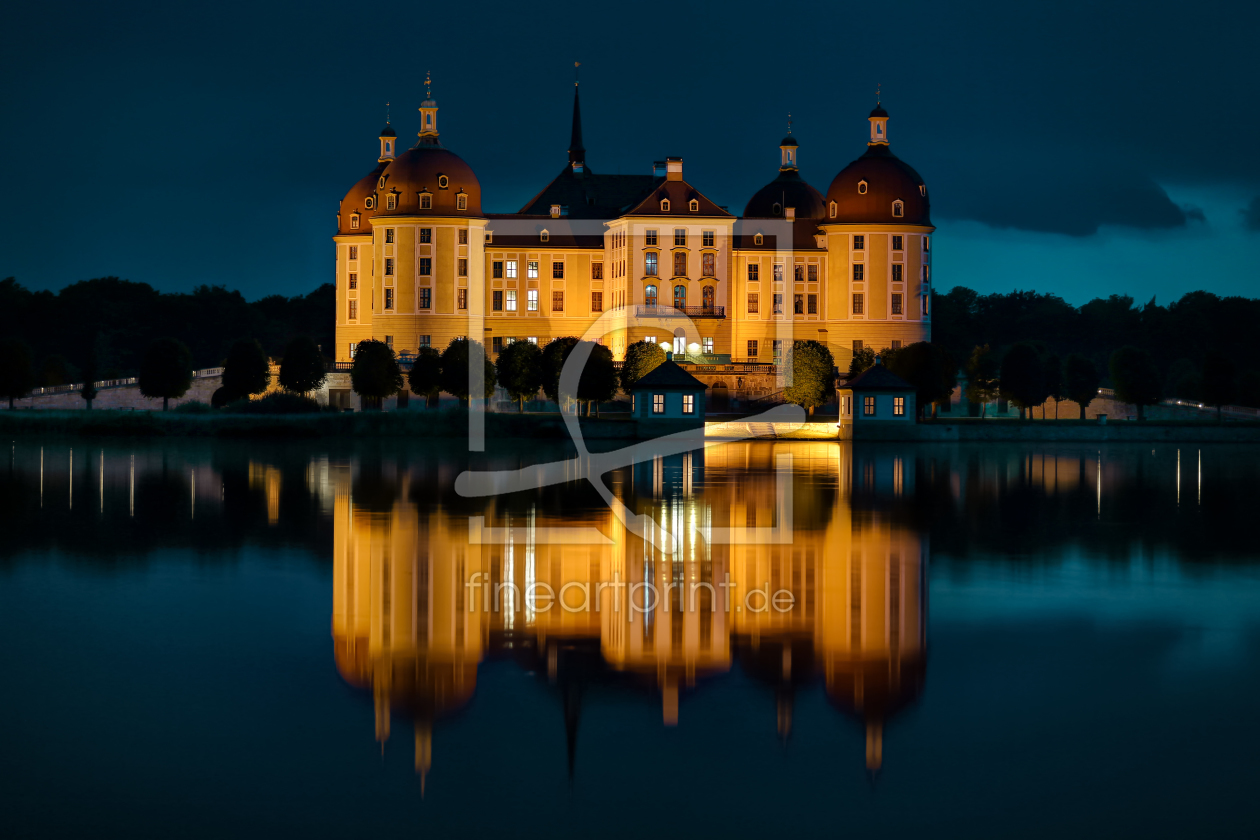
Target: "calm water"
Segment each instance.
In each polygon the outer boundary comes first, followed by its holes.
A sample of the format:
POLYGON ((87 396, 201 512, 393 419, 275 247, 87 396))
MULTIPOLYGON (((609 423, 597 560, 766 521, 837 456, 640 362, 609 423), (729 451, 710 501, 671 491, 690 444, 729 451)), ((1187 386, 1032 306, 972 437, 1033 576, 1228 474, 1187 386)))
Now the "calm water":
POLYGON ((889 447, 819 443, 737 443, 612 471, 607 484, 632 513, 656 521, 646 539, 622 524, 588 482, 574 482, 473 500, 454 491, 464 469, 513 469, 569 454, 530 442, 471 457, 452 445, 114 444, 26 439, 9 444, 0 483, 0 836, 490 836, 536 837, 749 836, 1257 836, 1260 557, 1255 538, 1260 449, 1245 447, 889 447))

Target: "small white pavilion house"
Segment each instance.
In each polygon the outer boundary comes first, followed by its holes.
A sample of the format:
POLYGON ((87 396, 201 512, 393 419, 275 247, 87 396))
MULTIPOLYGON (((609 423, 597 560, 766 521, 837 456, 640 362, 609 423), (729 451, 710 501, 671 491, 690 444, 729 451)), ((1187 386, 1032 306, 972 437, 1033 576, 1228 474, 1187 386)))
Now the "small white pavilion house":
POLYGON ((707 386, 671 360, 667 360, 641 378, 632 388, 632 416, 636 423, 638 438, 649 438, 704 427, 706 404, 705 394, 707 386))
POLYGON ((852 438, 855 427, 870 427, 903 424, 912 424, 916 422, 916 392, 914 387, 887 369, 877 356, 875 364, 839 389, 841 439, 852 438))

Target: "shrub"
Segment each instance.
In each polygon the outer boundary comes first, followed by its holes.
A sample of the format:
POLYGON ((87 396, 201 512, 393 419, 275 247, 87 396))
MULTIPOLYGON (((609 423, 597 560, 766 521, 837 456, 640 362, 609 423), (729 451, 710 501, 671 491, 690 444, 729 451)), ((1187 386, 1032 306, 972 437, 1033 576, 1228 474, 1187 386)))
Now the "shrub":
POLYGON ((179 405, 173 409, 173 413, 188 414, 203 414, 212 413, 215 409, 209 404, 198 401, 190 401, 179 405))
POLYGON ((229 405, 225 411, 238 414, 283 414, 316 413, 322 410, 317 401, 303 395, 286 392, 274 392, 262 398, 254 400, 240 400, 229 405))

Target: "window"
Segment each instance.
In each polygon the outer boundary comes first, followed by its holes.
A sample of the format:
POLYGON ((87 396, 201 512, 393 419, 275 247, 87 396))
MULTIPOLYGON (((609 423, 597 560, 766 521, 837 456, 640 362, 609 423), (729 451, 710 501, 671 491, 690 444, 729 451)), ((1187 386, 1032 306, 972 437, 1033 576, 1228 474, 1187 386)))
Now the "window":
POLYGON ((392 276, 394 273, 394 258, 385 258, 385 276, 392 276))
POLYGON ((458 258, 458 276, 463 277, 468 277, 468 260, 465 258, 458 258))
POLYGON ((704 253, 701 255, 702 267, 702 276, 709 277, 715 276, 715 254, 711 253, 704 253))
POLYGON ((902 347, 902 340, 892 340, 890 349, 895 351, 896 350, 900 350, 902 347))
POLYGON ((682 247, 686 245, 686 230, 680 228, 674 230, 674 245, 677 247, 682 247))
POLYGON ((503 349, 503 337, 499 336, 492 336, 492 352, 495 354, 501 353, 503 349))
POLYGON ((925 184, 920 184, 919 187, 920 192, 921 196, 926 196, 926 188, 925 184))
POLYGON ((922 239, 922 249, 925 254, 930 251, 929 237, 925 236, 922 239))
POLYGON ((687 290, 685 285, 676 285, 673 290, 673 297, 674 307, 677 309, 684 309, 686 305, 687 290))
POLYGON ((350 220, 350 225, 351 229, 359 229, 359 224, 360 218, 358 214, 352 214, 350 220))
POLYGON ((432 240, 432 229, 428 228, 421 228, 419 232, 419 242, 422 244, 430 244, 432 240))
POLYGON ((853 250, 864 250, 864 235, 854 235, 853 250))
POLYGON ((517 311, 517 294, 516 290, 508 290, 505 292, 506 298, 506 311, 513 312, 517 311))
POLYGON ((794 314, 801 315, 799 314, 804 314, 804 294, 794 294, 794 314))
POLYGON ((851 416, 851 404, 852 396, 843 396, 841 399, 841 412, 843 416, 851 416))
POLYGON ((690 211, 695 212, 699 212, 699 203, 697 199, 692 199, 689 203, 689 207, 690 211))
POLYGON ((465 227, 458 230, 458 244, 465 245, 468 243, 468 231, 465 227))
POLYGON ((930 282, 930 274, 928 266, 924 265, 922 268, 922 283, 925 285, 930 282))
POLYGON ((773 314, 779 315, 783 313, 783 294, 779 293, 773 293, 773 314))
POLYGON ((675 252, 673 255, 673 272, 674 276, 685 276, 687 273, 687 254, 684 252, 675 252))
POLYGON ((702 247, 714 247, 715 243, 715 232, 710 230, 702 232, 702 247))
POLYGON ((750 292, 748 295, 748 299, 747 310, 749 314, 757 314, 759 311, 759 294, 755 292, 750 292))
POLYGON ((527 266, 527 277, 530 279, 537 279, 539 276, 539 263, 536 261, 528 261, 527 266))
POLYGON ((652 394, 652 414, 663 414, 665 411, 665 394, 652 394))
POLYGON ((818 310, 817 306, 818 302, 818 294, 808 294, 807 299, 807 314, 814 315, 818 314, 818 310))
POLYGON ((866 416, 875 416, 876 413, 875 396, 867 396, 863 398, 863 414, 866 416))
POLYGON ((836 202, 832 201, 829 206, 829 216, 833 219, 837 217, 837 206, 836 202))
POLYGON ((866 194, 868 189, 868 185, 866 181, 862 179, 858 184, 857 190, 859 194, 866 194))
POLYGON ((783 264, 777 262, 773 267, 773 278, 774 282, 779 283, 783 282, 785 277, 785 270, 783 264))
POLYGON ((596 280, 603 279, 603 262, 593 262, 591 265, 591 279, 596 280))
POLYGON ((863 293, 853 293, 853 314, 860 315, 864 313, 864 297, 863 293))
POLYGON ((352 360, 355 356, 357 351, 357 343, 351 342, 349 345, 349 355, 352 360))
POLYGON ((893 397, 893 415, 898 417, 905 416, 905 397, 893 397))
POLYGON ((902 217, 904 214, 904 204, 900 201, 894 201, 892 205, 892 215, 895 217, 902 217))
POLYGON ((543 230, 540 234, 540 242, 549 242, 549 231, 543 230))
POLYGON ((394 289, 390 288, 386 288, 384 291, 384 306, 385 310, 392 310, 394 307, 394 289))
POLYGON ((644 341, 649 344, 656 344, 656 336, 652 335, 644 336, 644 341))
POLYGON ((778 339, 774 339, 772 342, 772 358, 775 363, 780 363, 782 356, 782 340, 778 339))
POLYGON ((667 199, 662 199, 660 202, 660 208, 662 212, 670 212, 670 201, 667 199))
POLYGON ((757 233, 754 237, 754 244, 758 246, 762 245, 764 241, 764 237, 761 233, 757 233))
POLYGON ((862 282, 864 279, 864 264, 856 263, 852 266, 853 272, 853 282, 862 282))
POLYGON ((395 193, 391 193, 387 195, 387 209, 392 210, 396 209, 397 205, 397 197, 395 193))
POLYGON ((354 246, 349 246, 349 260, 358 260, 358 245, 354 246))
POLYGON ((504 268, 503 261, 492 261, 492 279, 502 279, 504 275, 503 270, 504 268))
POLYGON ((819 267, 815 264, 808 265, 807 274, 808 283, 809 282, 813 283, 818 281, 818 273, 819 267))
POLYGON ((493 239, 493 231, 486 231, 485 236, 485 243, 488 244, 492 243, 493 239))
POLYGON ((747 356, 750 358, 756 358, 758 354, 758 340, 747 340, 747 356))
POLYGON ((457 195, 457 210, 467 210, 467 194, 461 193, 457 195))
POLYGON ((645 245, 650 246, 656 246, 658 243, 657 230, 647 230, 645 233, 645 245))
POLYGON ((852 345, 853 353, 856 354, 863 350, 864 345, 862 340, 853 340, 852 345))
POLYGON ((348 279, 349 289, 357 289, 357 285, 358 281, 357 277, 357 273, 350 273, 348 279))
POLYGON ((684 414, 695 414, 695 396, 692 394, 682 394, 682 410, 684 414))
POLYGON ((554 312, 562 312, 564 309, 564 291, 552 291, 551 296, 551 310, 554 312))
POLYGON ((447 176, 441 174, 438 179, 438 184, 439 188, 444 189, 448 188, 449 184, 449 180, 447 176))
POLYGON ((505 262, 505 274, 508 279, 515 279, 517 276, 517 260, 509 260, 505 262))
POLYGON ((921 297, 921 312, 923 316, 928 316, 930 313, 930 293, 924 293, 921 297))
POLYGON ((564 263, 561 261, 553 261, 552 274, 553 279, 564 279, 564 263))
POLYGON ((591 293, 591 310, 594 312, 603 312, 603 293, 600 291, 595 291, 591 293))
POLYGON ((804 270, 805 268, 803 264, 796 264, 794 267, 794 282, 804 282, 804 270))
POLYGON ((891 295, 892 315, 899 315, 903 314, 902 309, 902 294, 899 293, 895 293, 891 295))
POLYGON ((538 311, 538 298, 539 294, 537 289, 527 290, 527 311, 533 312, 538 311))
POLYGON ((432 195, 428 193, 420 193, 420 210, 427 210, 432 209, 432 195))
POLYGON ((751 263, 747 266, 748 270, 748 282, 757 282, 759 278, 759 265, 755 263, 751 263))
POLYGON ((772 206, 772 215, 777 216, 781 215, 782 209, 782 205, 776 201, 772 206))
POLYGON ((425 257, 419 258, 419 274, 422 276, 430 276, 432 272, 431 268, 432 262, 431 258, 425 257))
POLYGON ((419 309, 431 309, 432 294, 432 290, 428 288, 421 288, 419 291, 419 309))
POLYGON ((657 286, 650 284, 645 287, 645 304, 648 306, 657 306, 657 286))
POLYGON ((658 255, 653 252, 645 253, 645 274, 648 276, 656 276, 658 273, 658 269, 657 265, 658 255))
POLYGON ((457 289, 457 308, 460 310, 467 310, 467 303, 468 289, 457 289))
POLYGON ((702 346, 702 352, 706 354, 714 354, 714 339, 711 337, 703 337, 701 342, 702 346))
POLYGON ((492 311, 503 311, 503 290, 496 290, 492 292, 492 311))
POLYGON ((715 288, 707 285, 702 288, 702 305, 705 310, 713 311, 715 302, 715 288))
POLYGON ((892 250, 897 251, 903 251, 903 236, 899 235, 892 235, 892 250))
POLYGON ((892 281, 895 283, 899 283, 903 281, 903 264, 894 264, 892 267, 892 281))
POLYGON ((357 320, 357 300, 350 300, 348 303, 348 318, 351 320, 357 320))

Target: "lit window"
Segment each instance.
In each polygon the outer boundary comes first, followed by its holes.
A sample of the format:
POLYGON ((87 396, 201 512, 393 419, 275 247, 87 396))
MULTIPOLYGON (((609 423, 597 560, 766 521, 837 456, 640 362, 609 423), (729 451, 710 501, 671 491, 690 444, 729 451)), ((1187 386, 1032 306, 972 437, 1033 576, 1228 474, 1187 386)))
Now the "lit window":
POLYGON ((690 211, 694 212, 698 212, 699 208, 699 201, 693 198, 690 202, 689 207, 690 211))
POLYGON ((900 201, 894 201, 892 207, 892 215, 895 217, 902 217, 904 214, 904 204, 900 201))
POLYGON ((648 306, 657 306, 657 286, 650 284, 645 287, 645 304, 648 306))
POLYGON ((505 262, 505 274, 508 279, 515 279, 517 276, 517 260, 509 260, 505 262))
POLYGON ((506 290, 506 311, 513 312, 517 311, 517 294, 516 290, 506 290))
POLYGON ((348 276, 348 285, 349 289, 357 289, 357 281, 358 283, 357 273, 350 273, 348 276))
POLYGON ((686 305, 687 290, 685 285, 676 285, 673 291, 674 309, 685 309, 686 305))
POLYGON ((905 397, 893 397, 893 416, 905 416, 905 397))
POLYGON ((715 291, 713 286, 707 285, 702 288, 702 305, 705 310, 710 312, 714 309, 715 301, 715 291))
POLYGON ((921 196, 926 196, 926 188, 925 184, 921 184, 919 187, 920 192, 921 196))
POLYGON ((645 275, 650 276, 656 276, 658 273, 658 254, 653 252, 645 253, 645 275))
POLYGON ((431 269, 432 263, 431 258, 425 257, 419 258, 419 274, 422 276, 429 276, 433 273, 431 269))
POLYGON ((467 301, 468 289, 457 289, 457 309, 462 310, 467 310, 467 301))
POLYGON ((396 209, 397 205, 397 200, 396 194, 390 193, 387 197, 387 209, 392 210, 396 209))
POLYGON ((785 274, 784 267, 780 262, 773 265, 773 278, 774 282, 779 283, 783 282, 785 274))
POLYGON ((538 312, 539 294, 537 289, 527 290, 527 310, 533 312, 538 312))
POLYGON ((867 396, 863 398, 864 408, 863 412, 865 416, 875 416, 876 412, 875 396, 867 396))
POLYGON ((902 294, 898 293, 895 293, 891 295, 892 315, 902 315, 902 294))
POLYGON ((530 336, 526 338, 531 344, 538 345, 538 336, 530 336))
POLYGON ((393 244, 395 241, 395 233, 394 229, 386 229, 385 234, 385 240, 386 244, 393 244))
POLYGON ((662 199, 660 202, 660 208, 662 212, 669 212, 670 208, 670 203, 668 199, 662 199))
POLYGON ((420 335, 418 338, 418 342, 420 347, 431 347, 431 335, 420 335))
POLYGON ((794 267, 794 282, 804 282, 804 264, 796 264, 794 267))
POLYGON ((427 210, 432 209, 432 195, 428 193, 420 193, 420 210, 427 210))
POLYGON ((653 335, 649 335, 644 337, 643 341, 649 344, 656 344, 656 336, 653 335))
POLYGON ((432 230, 429 228, 421 228, 419 232, 419 242, 422 244, 427 244, 431 243, 432 237, 432 230))
POLYGON ((653 394, 652 399, 652 414, 663 414, 665 411, 665 394, 653 394))
POLYGON ((926 253, 930 251, 930 246, 929 237, 925 236, 922 239, 922 250, 926 253))
POLYGON ((564 309, 564 291, 552 291, 551 302, 551 310, 554 312, 562 312, 564 309))
POLYGON ((355 356, 357 351, 357 343, 351 342, 349 345, 349 355, 352 360, 355 356))
POLYGON ((358 229, 360 222, 360 218, 358 214, 353 214, 350 219, 350 225, 351 229, 358 229))
POLYGON ((390 288, 386 288, 384 291, 384 306, 385 310, 392 310, 394 307, 394 289, 390 288))
POLYGON ((759 294, 755 292, 750 292, 748 295, 748 306, 747 310, 749 314, 757 314, 759 311, 759 294))
POLYGON ((747 356, 750 358, 756 358, 758 354, 758 340, 747 340, 747 356))
POLYGON ((419 309, 430 309, 432 302, 432 290, 428 288, 421 288, 419 291, 419 309))
POLYGON ((702 247, 714 247, 715 243, 715 231, 702 231, 702 247))
POLYGON ((457 210, 467 210, 467 195, 462 193, 457 195, 457 210))
POLYGON ((702 352, 706 354, 714 354, 714 339, 711 337, 704 337, 702 340, 702 352))
POLYGON ((829 206, 829 216, 833 219, 837 217, 837 206, 836 202, 832 201, 829 206))
POLYGON ((864 293, 853 293, 853 314, 860 315, 864 312, 864 293))
POLYGON ((527 277, 531 279, 537 279, 539 275, 539 263, 536 261, 529 261, 527 264, 527 277))
POLYGON ((553 264, 553 270, 552 277, 555 279, 564 279, 564 263, 560 261, 555 261, 553 264))
POLYGON ((695 414, 695 396, 692 394, 684 394, 682 397, 682 409, 684 414, 695 414))
POLYGON ((857 190, 859 194, 867 194, 868 186, 867 181, 863 180, 859 181, 857 190))
POLYGON ((921 297, 921 307, 922 315, 926 316, 930 315, 930 293, 924 293, 921 297))
POLYGON ((603 279, 603 262, 593 262, 591 265, 591 279, 596 280, 603 279))
POLYGON ((439 188, 445 189, 449 186, 449 181, 448 177, 444 175, 440 175, 438 179, 438 184, 439 188))
POLYGON ((858 263, 853 264, 853 282, 862 282, 864 279, 864 264, 858 263))

